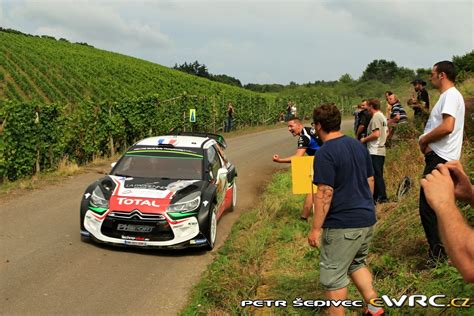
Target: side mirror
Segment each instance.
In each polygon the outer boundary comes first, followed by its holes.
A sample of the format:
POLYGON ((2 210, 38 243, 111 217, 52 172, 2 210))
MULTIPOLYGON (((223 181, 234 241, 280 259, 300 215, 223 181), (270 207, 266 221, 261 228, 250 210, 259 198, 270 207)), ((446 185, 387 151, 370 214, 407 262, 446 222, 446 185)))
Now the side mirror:
POLYGON ((114 168, 117 163, 118 162, 113 162, 109 165, 113 168, 114 168))

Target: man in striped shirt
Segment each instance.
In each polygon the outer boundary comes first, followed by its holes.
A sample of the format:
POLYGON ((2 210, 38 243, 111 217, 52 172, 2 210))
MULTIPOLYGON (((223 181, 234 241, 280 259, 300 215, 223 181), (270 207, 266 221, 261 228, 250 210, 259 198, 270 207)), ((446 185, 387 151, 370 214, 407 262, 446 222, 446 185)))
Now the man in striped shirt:
POLYGON ((388 102, 391 106, 391 111, 389 119, 389 123, 393 123, 395 124, 402 123, 407 121, 407 115, 405 110, 401 104, 399 100, 395 94, 392 94, 388 96, 388 102))
POLYGON ((390 115, 388 118, 389 133, 387 139, 389 140, 393 137, 394 131, 394 127, 401 123, 406 123, 407 121, 407 115, 405 110, 401 104, 399 100, 395 94, 387 95, 387 99, 388 103, 391 107, 390 115))

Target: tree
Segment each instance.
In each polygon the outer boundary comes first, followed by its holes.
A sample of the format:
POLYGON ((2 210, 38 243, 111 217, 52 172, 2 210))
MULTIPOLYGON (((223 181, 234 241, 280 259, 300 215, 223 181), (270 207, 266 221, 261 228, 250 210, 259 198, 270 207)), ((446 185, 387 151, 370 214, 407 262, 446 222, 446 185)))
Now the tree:
POLYGON ((200 64, 197 60, 192 63, 189 63, 189 65, 186 61, 184 64, 180 65, 175 64, 173 68, 187 73, 201 77, 208 78, 209 80, 210 76, 207 67, 205 64, 200 64))
POLYGON ((474 73, 474 50, 472 50, 472 51, 462 56, 453 56, 453 62, 458 72, 462 71, 474 73))
POLYGON ((457 74, 456 79, 457 82, 461 82, 468 78, 473 77, 474 75, 474 50, 462 56, 453 56, 453 62, 455 66, 457 74))
POLYGON ((232 85, 239 87, 242 87, 241 81, 233 77, 224 74, 216 75, 212 75, 211 73, 210 78, 211 80, 232 85))
POLYGON ((361 77, 360 80, 364 81, 369 80, 376 80, 380 81, 384 83, 391 83, 394 79, 398 78, 409 79, 414 77, 416 73, 412 70, 404 67, 398 67, 394 61, 387 61, 382 59, 380 60, 375 60, 368 64, 361 77))
POLYGON ((281 92, 284 88, 284 86, 280 84, 258 84, 251 83, 244 85, 244 88, 255 92, 263 92, 261 93, 268 92, 281 92))
POLYGON ((380 81, 384 83, 390 83, 396 76, 398 68, 397 64, 393 61, 387 61, 383 59, 379 60, 375 60, 368 64, 361 77, 360 80, 365 81, 372 80, 376 80, 380 81))
POLYGON ((345 73, 347 74, 344 74, 340 77, 338 81, 341 83, 351 83, 353 82, 353 78, 349 74, 345 73))
POLYGON ((417 70, 416 68, 416 73, 415 77, 418 78, 422 79, 428 82, 431 75, 431 69, 429 68, 418 68, 417 70))

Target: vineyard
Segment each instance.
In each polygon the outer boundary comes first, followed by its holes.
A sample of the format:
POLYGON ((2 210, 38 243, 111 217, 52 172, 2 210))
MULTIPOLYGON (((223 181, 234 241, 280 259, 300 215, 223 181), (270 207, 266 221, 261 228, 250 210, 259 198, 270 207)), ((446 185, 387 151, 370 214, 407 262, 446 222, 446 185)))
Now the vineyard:
POLYGON ((152 93, 157 94, 163 99, 168 99, 182 94, 186 91, 193 94, 216 95, 235 94, 242 90, 185 74, 154 63, 122 55, 101 50, 85 45, 69 43, 65 40, 56 40, 49 37, 43 38, 32 36, 0 32, 0 100, 27 101, 36 101, 46 103, 60 102, 65 103, 76 103, 86 99, 94 102, 107 101, 117 101, 127 98, 144 96, 152 93))
POLYGON ((64 159, 82 164, 100 156, 105 156, 125 149, 141 138, 168 132, 172 128, 178 127, 215 132, 221 130, 228 101, 234 103, 236 128, 276 122, 290 99, 297 102, 299 116, 309 117, 314 106, 322 102, 335 101, 346 113, 355 101, 345 97, 334 98, 330 95, 297 92, 283 95, 262 94, 196 77, 153 63, 122 55, 97 49, 85 44, 71 43, 63 39, 59 40, 46 36, 41 37, 0 30, 0 180, 5 179, 13 180, 43 171, 56 169, 60 161, 64 159), (186 115, 191 108, 196 108, 198 121, 193 127, 188 122, 186 115))

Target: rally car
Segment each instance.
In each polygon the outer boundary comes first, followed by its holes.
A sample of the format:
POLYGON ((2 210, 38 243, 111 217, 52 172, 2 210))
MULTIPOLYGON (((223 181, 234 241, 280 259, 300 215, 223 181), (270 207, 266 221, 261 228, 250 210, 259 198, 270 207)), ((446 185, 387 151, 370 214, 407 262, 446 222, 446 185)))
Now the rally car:
POLYGON ((148 138, 135 143, 113 166, 110 174, 92 183, 86 190, 82 198, 80 209, 80 227, 82 239, 117 245, 151 248, 170 248, 203 247, 210 249, 214 247, 217 234, 217 222, 226 210, 231 210, 235 207, 237 198, 236 169, 226 158, 224 152, 227 144, 221 135, 203 133, 180 133, 176 135, 168 135, 148 138))

